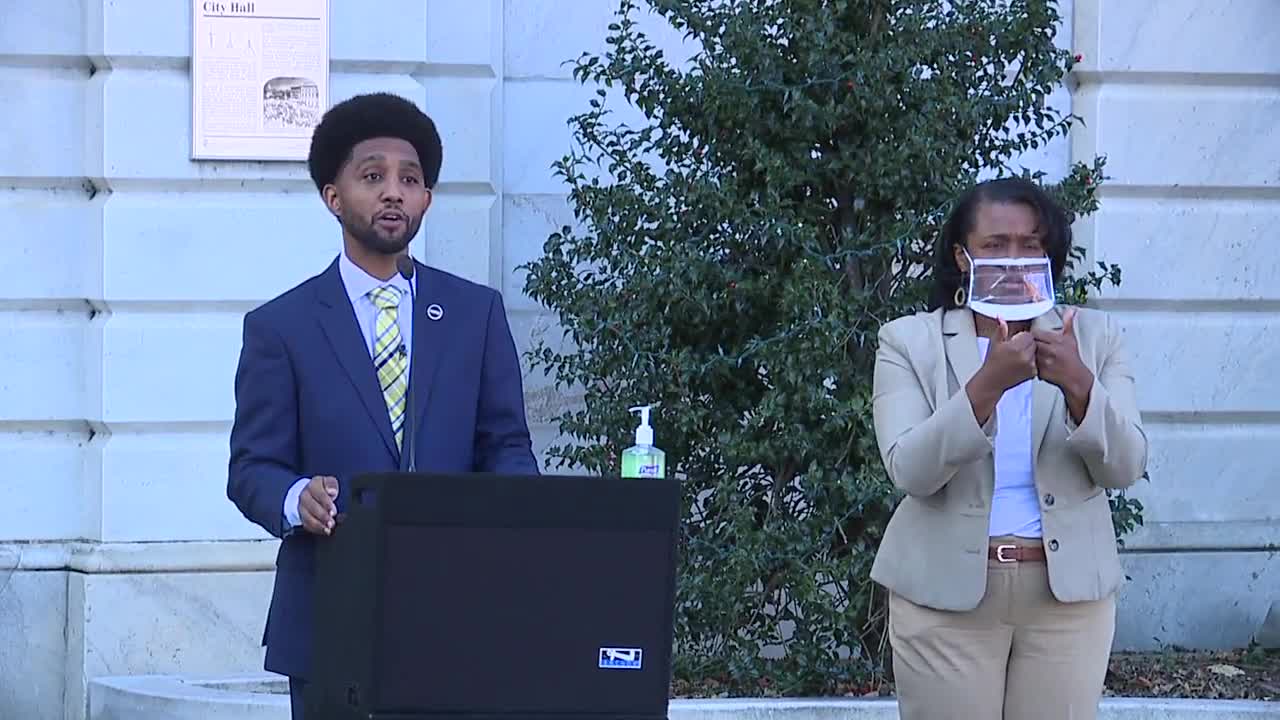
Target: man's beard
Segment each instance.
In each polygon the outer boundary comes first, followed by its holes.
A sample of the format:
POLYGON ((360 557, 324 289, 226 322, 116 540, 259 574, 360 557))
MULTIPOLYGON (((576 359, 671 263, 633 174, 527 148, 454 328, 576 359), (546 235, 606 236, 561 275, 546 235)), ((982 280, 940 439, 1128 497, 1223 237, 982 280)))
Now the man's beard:
POLYGON ((371 252, 384 255, 398 255, 406 249, 420 227, 421 219, 409 219, 402 234, 389 236, 380 231, 373 222, 353 222, 344 217, 341 221, 344 228, 362 247, 371 252))

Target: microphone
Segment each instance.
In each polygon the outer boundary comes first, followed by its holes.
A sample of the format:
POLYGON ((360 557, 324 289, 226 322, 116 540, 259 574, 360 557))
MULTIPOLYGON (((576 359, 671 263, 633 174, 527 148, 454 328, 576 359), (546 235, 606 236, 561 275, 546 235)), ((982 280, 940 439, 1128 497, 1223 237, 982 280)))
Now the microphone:
MULTIPOLYGON (((402 456, 401 469, 411 473, 416 472, 416 415, 414 386, 416 374, 413 369, 416 354, 410 354, 409 377, 407 387, 407 413, 403 427, 402 456), (403 461, 407 457, 407 464, 403 461)), ((416 299, 415 280, 416 264, 407 252, 396 259, 397 272, 409 283, 411 296, 410 333, 411 340, 416 337, 416 325, 415 320, 418 310, 416 299)))

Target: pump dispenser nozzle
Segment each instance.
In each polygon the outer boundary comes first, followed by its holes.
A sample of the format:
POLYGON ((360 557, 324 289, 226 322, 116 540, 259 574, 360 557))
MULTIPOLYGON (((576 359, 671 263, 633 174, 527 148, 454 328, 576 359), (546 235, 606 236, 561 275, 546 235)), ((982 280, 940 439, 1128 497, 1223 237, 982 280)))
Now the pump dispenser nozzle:
POLYGON ((637 446, 652 446, 654 442, 654 433, 650 423, 650 410, 657 405, 653 404, 633 407, 628 410, 633 413, 639 412, 640 416, 640 423, 635 432, 635 442, 637 446))

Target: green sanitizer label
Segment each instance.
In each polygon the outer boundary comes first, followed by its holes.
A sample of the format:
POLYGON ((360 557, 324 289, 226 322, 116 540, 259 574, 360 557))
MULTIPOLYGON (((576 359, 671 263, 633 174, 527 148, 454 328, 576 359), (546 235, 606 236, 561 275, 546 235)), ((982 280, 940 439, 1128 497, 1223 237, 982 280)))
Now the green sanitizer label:
POLYGON ((623 476, 633 478, 663 478, 665 473, 664 457, 646 454, 626 453, 623 459, 623 476))

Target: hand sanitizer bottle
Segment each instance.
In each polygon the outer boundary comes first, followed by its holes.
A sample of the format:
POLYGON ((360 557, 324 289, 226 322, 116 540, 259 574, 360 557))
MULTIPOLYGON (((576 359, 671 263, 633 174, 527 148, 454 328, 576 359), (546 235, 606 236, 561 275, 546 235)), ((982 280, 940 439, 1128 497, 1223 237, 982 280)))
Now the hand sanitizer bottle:
POLYGON ((652 404, 630 408, 630 412, 639 412, 641 417, 640 423, 635 432, 635 445, 625 450, 622 455, 622 478, 665 478, 665 453, 653 445, 654 439, 653 430, 649 423, 650 412, 652 404))

